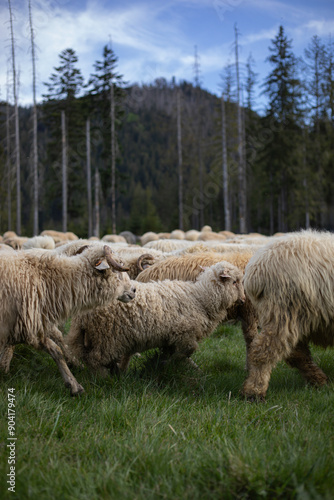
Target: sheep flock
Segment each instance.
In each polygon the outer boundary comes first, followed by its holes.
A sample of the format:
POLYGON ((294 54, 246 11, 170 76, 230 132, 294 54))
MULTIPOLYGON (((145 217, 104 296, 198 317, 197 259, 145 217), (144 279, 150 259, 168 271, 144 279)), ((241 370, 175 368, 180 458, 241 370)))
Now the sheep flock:
POLYGON ((254 402, 265 399, 273 369, 280 360, 298 370, 308 383, 318 386, 326 385, 328 378, 311 356, 310 343, 326 348, 334 345, 334 233, 309 229, 270 236, 255 233, 240 235, 227 231, 213 232, 210 226, 204 226, 201 231, 176 229, 169 233, 147 232, 139 238, 129 231, 118 234, 107 234, 100 238, 79 239, 74 233, 47 230, 31 238, 16 235, 12 230, 0 235, 0 290, 2 303, 0 322, 0 369, 8 373, 16 344, 24 343, 48 353, 56 363, 65 384, 73 397, 85 391, 70 370, 83 365, 107 375, 119 374, 127 369, 133 355, 152 349, 158 350, 162 366, 172 360, 186 361, 196 368, 191 356, 200 346, 202 339, 211 335, 218 325, 225 322, 240 322, 245 342, 245 382, 240 390, 242 397, 254 402), (71 317, 71 325, 68 335, 63 335, 60 325, 71 317))

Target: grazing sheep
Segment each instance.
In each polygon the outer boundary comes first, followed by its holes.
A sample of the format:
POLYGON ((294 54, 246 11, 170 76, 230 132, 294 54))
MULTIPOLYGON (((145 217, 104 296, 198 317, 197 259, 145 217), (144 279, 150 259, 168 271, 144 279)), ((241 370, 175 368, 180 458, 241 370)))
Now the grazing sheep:
POLYGON ((133 354, 154 348, 161 348, 166 356, 178 359, 189 358, 198 346, 198 341, 211 334, 220 322, 226 318, 228 308, 245 299, 242 283, 242 274, 235 266, 223 261, 205 269, 195 282, 173 281, 166 281, 146 283, 136 283, 136 295, 134 300, 126 305, 114 302, 85 314, 78 315, 72 319, 71 327, 66 342, 73 359, 83 361, 93 369, 108 368, 112 371, 125 370, 133 354))
POLYGON ((243 394, 251 399, 257 398, 264 399, 269 383, 271 372, 279 360, 284 360, 291 366, 297 368, 309 383, 320 386, 326 383, 327 377, 319 367, 314 363, 308 346, 309 342, 325 347, 334 345, 334 234, 308 230, 289 234, 275 240, 257 251, 246 267, 245 278, 245 289, 257 312, 262 331, 254 337, 249 349, 249 375, 243 386, 243 394))
MULTIPOLYGON (((190 280, 194 281, 201 272, 203 266, 210 266, 218 262, 226 261, 232 264, 244 272, 246 267, 254 252, 250 250, 248 253, 244 252, 227 252, 223 254, 215 252, 208 252, 193 254, 186 254, 179 256, 168 257, 164 260, 153 265, 142 272, 137 277, 137 281, 146 283, 152 280, 190 280)), ((253 338, 257 333, 258 321, 255 309, 246 294, 246 299, 244 303, 235 305, 229 309, 225 321, 241 321, 241 325, 246 346, 246 369, 248 366, 248 350, 253 338)))
POLYGON ((126 301, 133 299, 134 293, 128 276, 120 273, 127 270, 115 261, 109 246, 84 247, 76 256, 69 257, 45 251, 39 255, 27 252, 0 255, 0 285, 1 303, 0 336, 1 368, 8 372, 14 344, 24 343, 48 352, 56 362, 66 385, 70 387, 72 395, 80 394, 83 390, 69 370, 58 343, 62 344, 62 335, 57 326, 60 322, 64 321, 74 313, 107 303, 116 298, 126 301))

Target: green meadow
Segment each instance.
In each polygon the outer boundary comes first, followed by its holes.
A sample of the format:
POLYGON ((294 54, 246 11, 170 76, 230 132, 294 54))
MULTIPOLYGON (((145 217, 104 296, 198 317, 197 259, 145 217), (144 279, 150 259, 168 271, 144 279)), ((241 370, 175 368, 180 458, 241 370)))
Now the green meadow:
POLYGON ((53 360, 46 354, 25 346, 17 346, 9 375, 1 374, 0 471, 0 498, 44 500, 56 499, 71 500, 118 499, 122 500, 179 499, 301 499, 334 499, 334 406, 333 401, 334 351, 311 348, 315 359, 331 380, 328 386, 318 389, 308 386, 298 372, 281 363, 273 371, 265 403, 249 403, 239 395, 245 375, 245 349, 240 327, 224 325, 202 343, 193 357, 201 370, 178 363, 161 368, 157 364, 154 350, 132 360, 129 371, 123 377, 103 378, 84 368, 73 369, 74 375, 87 391, 79 398, 71 398, 53 360), (9 394, 14 393, 15 451, 15 491, 8 491, 9 462, 10 457, 8 419, 9 394))

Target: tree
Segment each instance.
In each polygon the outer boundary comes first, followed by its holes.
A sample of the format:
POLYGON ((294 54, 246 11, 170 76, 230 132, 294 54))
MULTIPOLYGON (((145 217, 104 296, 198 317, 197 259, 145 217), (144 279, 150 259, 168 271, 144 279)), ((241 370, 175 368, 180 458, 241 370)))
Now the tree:
POLYGON ((59 54, 60 64, 51 75, 50 81, 45 83, 48 91, 44 96, 45 100, 44 109, 47 121, 50 127, 52 139, 49 143, 48 152, 53 168, 49 171, 52 184, 51 189, 55 197, 59 198, 59 193, 55 189, 56 179, 59 175, 59 166, 61 163, 62 189, 62 222, 63 230, 67 230, 67 213, 70 209, 73 217, 81 213, 82 200, 80 187, 82 183, 82 166, 84 153, 81 144, 85 142, 84 123, 85 123, 78 98, 83 88, 84 81, 80 70, 76 66, 78 59, 73 49, 65 49, 59 54), (59 143, 63 145, 61 162, 59 154, 59 143))
POLYGON ((18 99, 17 90, 17 80, 15 58, 15 46, 14 41, 13 22, 11 4, 10 0, 8 1, 10 20, 11 45, 12 63, 13 92, 14 102, 15 135, 15 146, 16 168, 16 231, 19 236, 21 233, 21 174, 20 151, 19 121, 18 99))
POLYGON ((32 69, 32 75, 33 79, 32 83, 33 95, 33 161, 33 234, 36 235, 39 233, 38 208, 38 156, 37 133, 37 115, 36 92, 36 67, 35 46, 33 25, 32 21, 32 17, 31 0, 29 0, 29 19, 31 38, 32 69))
POLYGON ((241 233, 247 233, 247 204, 246 181, 246 168, 244 152, 243 127, 241 104, 240 103, 240 86, 239 69, 238 46, 238 34, 237 27, 235 24, 235 54, 237 93, 237 113, 238 121, 237 119, 238 127, 238 170, 239 192, 239 229, 241 233))
POLYGON ((279 231, 287 231, 289 223, 288 219, 292 217, 292 210, 288 208, 289 204, 293 205, 293 190, 297 188, 295 175, 298 162, 298 144, 302 142, 300 138, 301 133, 300 122, 302 116, 301 99, 301 85, 297 75, 297 60, 292 51, 292 41, 286 38, 283 26, 280 26, 278 34, 269 48, 270 55, 267 59, 273 67, 264 83, 264 93, 268 96, 269 102, 265 119, 265 125, 269 132, 264 147, 264 158, 270 186, 269 191, 272 196, 271 201, 277 205, 277 225, 279 231))
POLYGON ((103 51, 103 57, 101 61, 96 61, 94 65, 95 72, 91 75, 88 85, 88 93, 91 97, 94 104, 94 111, 95 119, 100 125, 102 144, 101 143, 102 151, 101 155, 102 165, 101 172, 104 186, 109 185, 109 178, 111 182, 112 226, 112 231, 116 234, 116 168, 117 146, 117 136, 116 131, 120 124, 120 119, 123 113, 122 108, 122 102, 124 98, 123 85, 124 87, 123 76, 116 72, 118 59, 110 46, 105 45, 103 51), (106 167, 105 162, 111 166, 108 170, 106 167), (110 148, 106 146, 110 143, 110 148))

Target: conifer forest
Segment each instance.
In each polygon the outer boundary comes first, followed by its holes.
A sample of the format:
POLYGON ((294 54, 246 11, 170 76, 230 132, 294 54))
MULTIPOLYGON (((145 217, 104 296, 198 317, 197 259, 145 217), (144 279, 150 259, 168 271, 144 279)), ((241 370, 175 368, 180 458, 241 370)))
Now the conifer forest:
POLYGON ((267 235, 310 227, 334 230, 334 45, 330 38, 323 40, 316 35, 306 44, 303 59, 294 55, 293 44, 281 26, 268 48, 267 76, 260 82, 251 56, 239 82, 235 63, 224 67, 217 77, 221 84, 221 95, 215 95, 203 89, 198 81, 192 82, 161 78, 147 84, 128 84, 126 75, 119 74, 117 55, 108 44, 101 48, 101 59, 92 63, 92 72, 87 82, 83 78, 75 48, 69 48, 61 52, 48 81, 44 83, 44 98, 34 105, 16 108, 11 89, 0 104, 0 234, 10 229, 28 237, 49 228, 72 231, 81 237, 96 236, 128 230, 140 236, 147 231, 170 231, 174 229, 199 229, 206 223, 216 230, 228 229, 235 232, 258 232, 267 235), (266 105, 263 113, 258 113, 255 98, 255 85, 260 86, 266 105), (37 157, 37 170, 33 167, 37 157))

